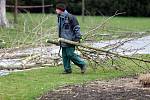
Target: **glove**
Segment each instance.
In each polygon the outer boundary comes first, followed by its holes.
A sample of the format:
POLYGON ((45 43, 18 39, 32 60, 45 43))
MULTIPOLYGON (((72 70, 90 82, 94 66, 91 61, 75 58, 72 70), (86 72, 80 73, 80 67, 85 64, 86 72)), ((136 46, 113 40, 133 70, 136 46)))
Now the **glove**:
POLYGON ((60 42, 61 39, 59 37, 57 41, 60 42))
POLYGON ((84 41, 84 40, 81 36, 80 43, 84 41))

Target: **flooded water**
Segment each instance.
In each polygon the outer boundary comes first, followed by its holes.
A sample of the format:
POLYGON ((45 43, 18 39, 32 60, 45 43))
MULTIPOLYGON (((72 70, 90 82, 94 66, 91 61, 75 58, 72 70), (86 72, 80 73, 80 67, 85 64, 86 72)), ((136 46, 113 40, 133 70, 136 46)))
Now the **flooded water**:
MULTIPOLYGON (((122 45, 115 49, 110 50, 110 51, 119 53, 120 54, 128 55, 135 54, 150 54, 150 36, 146 36, 146 37, 139 38, 131 41, 126 42, 122 45)), ((115 43, 120 43, 124 40, 113 40, 109 41, 106 41, 97 43, 93 43, 91 44, 95 47, 100 47, 98 48, 104 47, 110 45, 117 44, 115 43)))
MULTIPOLYGON (((116 52, 120 54, 128 55, 135 54, 135 53, 138 54, 150 54, 150 36, 146 36, 146 37, 139 38, 131 41, 129 41, 120 46, 118 47, 120 48, 110 50, 113 52, 116 52)), ((25 55, 23 54, 30 55, 37 54, 41 54, 42 58, 54 58, 59 57, 58 54, 59 50, 59 46, 51 46, 47 47, 44 47, 30 48, 23 50, 16 51, 14 52, 16 56, 25 55)), ((21 63, 21 59, 2 59, 1 57, 0 62, 0 66, 7 67, 7 66, 12 67, 21 66, 22 62, 21 63)), ((103 41, 96 43, 90 43, 90 45, 94 46, 92 47, 97 47, 99 48, 104 47, 106 46, 115 44, 119 42, 122 42, 122 40, 112 40, 110 41, 103 41)), ((0 76, 7 75, 10 73, 7 71, 0 71, 0 76)))

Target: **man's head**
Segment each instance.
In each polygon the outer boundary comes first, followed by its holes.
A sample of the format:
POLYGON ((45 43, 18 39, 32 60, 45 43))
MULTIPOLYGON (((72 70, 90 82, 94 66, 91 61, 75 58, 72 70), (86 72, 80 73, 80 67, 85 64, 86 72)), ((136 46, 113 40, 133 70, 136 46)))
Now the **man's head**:
POLYGON ((56 13, 59 14, 63 13, 66 9, 66 8, 65 4, 61 3, 58 3, 56 6, 56 13))

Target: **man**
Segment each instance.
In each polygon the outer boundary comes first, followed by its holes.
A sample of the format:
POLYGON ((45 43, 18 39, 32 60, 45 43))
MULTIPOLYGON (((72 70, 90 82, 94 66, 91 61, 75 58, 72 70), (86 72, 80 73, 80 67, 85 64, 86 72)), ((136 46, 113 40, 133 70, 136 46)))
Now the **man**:
MULTIPOLYGON (((74 16, 70 14, 66 11, 66 7, 65 4, 61 3, 58 3, 56 6, 56 12, 58 16, 58 26, 59 38, 63 38, 69 40, 77 42, 79 42, 81 38, 80 27, 78 22, 75 16, 74 16)), ((71 44, 64 43, 60 41, 60 46, 62 49, 62 55, 64 68, 64 72, 62 73, 67 74, 73 73, 72 72, 72 70, 70 62, 71 61, 76 65, 80 67, 82 75, 84 72, 85 74, 86 66, 86 65, 84 61, 75 53, 74 54, 75 48, 75 46, 73 45, 69 45, 71 44)))

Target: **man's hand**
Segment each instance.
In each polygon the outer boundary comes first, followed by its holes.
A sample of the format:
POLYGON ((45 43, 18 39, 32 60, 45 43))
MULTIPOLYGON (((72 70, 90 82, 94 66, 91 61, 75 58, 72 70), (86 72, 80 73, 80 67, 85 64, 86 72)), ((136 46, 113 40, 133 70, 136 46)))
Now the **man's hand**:
POLYGON ((57 38, 59 39, 56 41, 60 42, 61 40, 61 38, 57 38))

